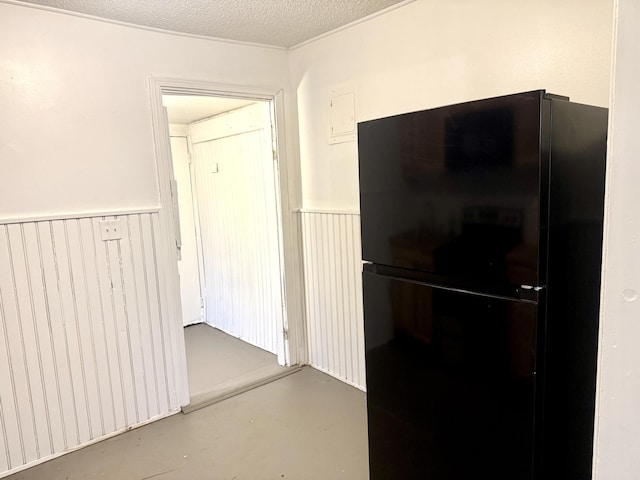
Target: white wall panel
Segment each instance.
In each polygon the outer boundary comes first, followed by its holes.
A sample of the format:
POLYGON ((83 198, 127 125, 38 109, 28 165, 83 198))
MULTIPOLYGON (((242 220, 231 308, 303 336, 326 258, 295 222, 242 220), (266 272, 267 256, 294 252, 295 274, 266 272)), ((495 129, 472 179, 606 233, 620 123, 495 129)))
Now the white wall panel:
POLYGON ((360 227, 358 214, 323 212, 301 212, 305 270, 307 332, 309 355, 309 364, 359 388, 365 389, 363 312, 362 307, 360 227))
POLYGON ((635 0, 617 0, 616 5, 615 52, 610 113, 607 162, 605 234, 604 242, 598 377, 598 398, 594 453, 594 480, 634 480, 640 478, 640 378, 640 350, 637 343, 640 338, 640 302, 637 297, 640 292, 639 246, 640 232, 640 218, 638 214, 640 173, 638 131, 640 120, 640 51, 640 4, 635 0))
MULTIPOLYGON (((190 159, 187 141, 187 131, 182 137, 172 136, 170 140, 174 176, 177 183, 177 189, 181 245, 178 263, 178 269, 180 277, 180 294, 183 324, 185 326, 202 322, 200 274, 198 247, 193 199, 190 159)), ((187 125, 176 125, 172 127, 183 127, 188 131, 187 125)))
POLYGON ((173 361, 180 361, 168 356, 172 348, 167 319, 160 315, 161 297, 154 229, 156 213, 106 217, 122 221, 123 239, 104 242, 100 236, 100 217, 43 221, 0 225, 0 446, 5 455, 0 455, 0 475, 163 415, 179 409, 175 388, 173 361))
POLYGON ((192 139, 201 141, 194 144, 192 154, 204 263, 206 323, 274 354, 282 349, 283 301, 278 237, 275 178, 268 104, 262 102, 191 126, 192 139))
POLYGON ((150 346, 154 360, 152 364, 154 374, 156 397, 155 397, 158 413, 160 414, 173 407, 170 399, 169 378, 169 373, 165 335, 163 326, 164 322, 162 314, 156 252, 155 240, 152 236, 146 235, 142 232, 149 232, 153 234, 154 224, 152 216, 146 216, 138 219, 140 223, 141 236, 141 245, 146 265, 153 265, 155 268, 147 268, 143 270, 147 295, 146 299, 148 312, 147 319, 152 340, 150 346))

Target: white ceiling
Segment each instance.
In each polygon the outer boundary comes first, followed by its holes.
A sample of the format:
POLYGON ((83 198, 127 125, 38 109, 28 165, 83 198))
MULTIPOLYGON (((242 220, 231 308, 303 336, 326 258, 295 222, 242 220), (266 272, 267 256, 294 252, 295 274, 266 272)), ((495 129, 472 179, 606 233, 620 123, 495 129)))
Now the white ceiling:
POLYGON ((397 4, 408 2, 405 0, 22 0, 26 3, 36 4, 127 23, 179 32, 232 40, 284 47, 291 47, 397 4))
POLYGON ((226 112, 237 109, 250 104, 255 103, 255 100, 250 100, 234 98, 218 97, 192 96, 174 95, 163 95, 163 104, 167 110, 168 122, 171 124, 189 124, 196 121, 207 118, 226 112))

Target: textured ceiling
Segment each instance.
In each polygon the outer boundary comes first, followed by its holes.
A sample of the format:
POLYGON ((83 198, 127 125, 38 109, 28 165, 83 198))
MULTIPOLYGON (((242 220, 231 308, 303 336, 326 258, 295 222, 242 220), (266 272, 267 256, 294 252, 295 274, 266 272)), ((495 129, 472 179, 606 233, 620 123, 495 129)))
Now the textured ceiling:
POLYGON ((37 4, 128 23, 191 34, 284 47, 291 47, 386 8, 405 1, 401 0, 24 0, 25 3, 37 4))

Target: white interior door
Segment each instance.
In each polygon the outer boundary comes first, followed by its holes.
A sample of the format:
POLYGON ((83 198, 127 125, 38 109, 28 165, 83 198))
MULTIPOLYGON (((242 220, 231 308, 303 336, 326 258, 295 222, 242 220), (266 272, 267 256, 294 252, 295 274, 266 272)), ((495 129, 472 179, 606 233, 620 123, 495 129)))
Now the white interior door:
POLYGON ((277 355, 283 348, 283 308, 279 251, 275 172, 269 102, 257 103, 189 126, 192 145, 192 165, 195 179, 204 271, 205 321, 214 327, 277 355))
POLYGON ((175 181, 180 214, 179 216, 181 237, 180 257, 178 263, 178 269, 180 277, 180 284, 183 326, 203 322, 200 276, 198 265, 198 252, 196 238, 195 218, 193 204, 191 175, 190 171, 188 145, 186 136, 171 136, 171 147, 175 181))

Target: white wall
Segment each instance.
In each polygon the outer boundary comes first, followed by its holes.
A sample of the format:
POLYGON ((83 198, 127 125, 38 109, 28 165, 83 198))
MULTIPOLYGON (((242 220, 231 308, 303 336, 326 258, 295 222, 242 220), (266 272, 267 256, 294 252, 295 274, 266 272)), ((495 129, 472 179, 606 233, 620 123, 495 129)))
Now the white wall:
POLYGON ((355 94, 357 121, 481 98, 543 88, 551 92, 570 96, 572 100, 602 106, 608 106, 613 5, 613 0, 530 0, 511 2, 500 0, 460 0, 443 2, 439 0, 418 0, 412 3, 337 33, 295 49, 291 53, 292 82, 298 97, 303 206, 307 208, 358 210, 357 143, 327 144, 329 94, 335 87, 351 89, 355 94))
MULTIPOLYGON (((0 243, 0 309, 2 332, 0 336, 0 446, 7 454, 0 457, 0 476, 175 411, 187 400, 184 346, 180 324, 168 300, 173 273, 159 202, 149 86, 149 75, 236 85, 248 85, 273 90, 283 89, 287 118, 296 118, 289 86, 288 51, 158 33, 14 4, 0 3, 0 235, 10 243, 0 243), (104 243, 100 238, 99 218, 109 212, 125 220, 125 238, 104 243), (51 365, 57 365, 58 372, 50 376, 51 365), (4 373, 13 372, 10 382, 4 373)), ((296 200, 295 128, 286 131, 292 197, 282 201, 286 213, 296 200)))
MULTIPOLYGON (((308 331, 323 336, 310 343, 309 357, 315 366, 364 388, 364 372, 345 373, 332 358, 359 354, 357 350, 344 351, 339 347, 350 342, 334 335, 332 326, 346 324, 345 333, 361 316, 361 304, 355 315, 346 307, 333 309, 334 285, 317 281, 327 260, 316 256, 327 250, 315 248, 338 235, 334 213, 358 213, 359 207, 357 143, 353 141, 334 145, 328 144, 330 92, 354 92, 356 121, 487 97, 543 88, 551 92, 570 96, 575 101, 602 106, 608 106, 612 34, 613 0, 531 0, 514 2, 460 0, 445 2, 437 0, 418 0, 394 10, 292 50, 290 59, 293 87, 297 90, 303 208, 308 331), (323 299, 328 308, 312 308, 308 299, 323 299), (338 352, 329 357, 322 353, 326 351, 338 352), (305 221, 312 214, 315 221, 305 221)), ((351 264, 330 261, 330 265, 343 265, 345 279, 350 275, 351 264)), ((352 358, 351 365, 362 365, 362 359, 352 358)))
POLYGON ((245 84, 269 87, 288 87, 287 51, 212 41, 158 33, 9 4, 0 4, 0 169, 0 219, 137 208, 159 205, 150 115, 148 84, 148 75, 174 77, 230 84, 245 84))
POLYGON ((635 0, 617 0, 618 6, 615 60, 612 89, 607 188, 603 277, 598 402, 597 412, 598 418, 595 437, 595 480, 634 480, 640 477, 640 370, 640 302, 637 297, 640 292, 640 251, 638 247, 640 236, 640 217, 637 212, 640 201, 640 146, 638 142, 638 126, 640 122, 640 58, 638 50, 640 43, 640 4, 635 0))

